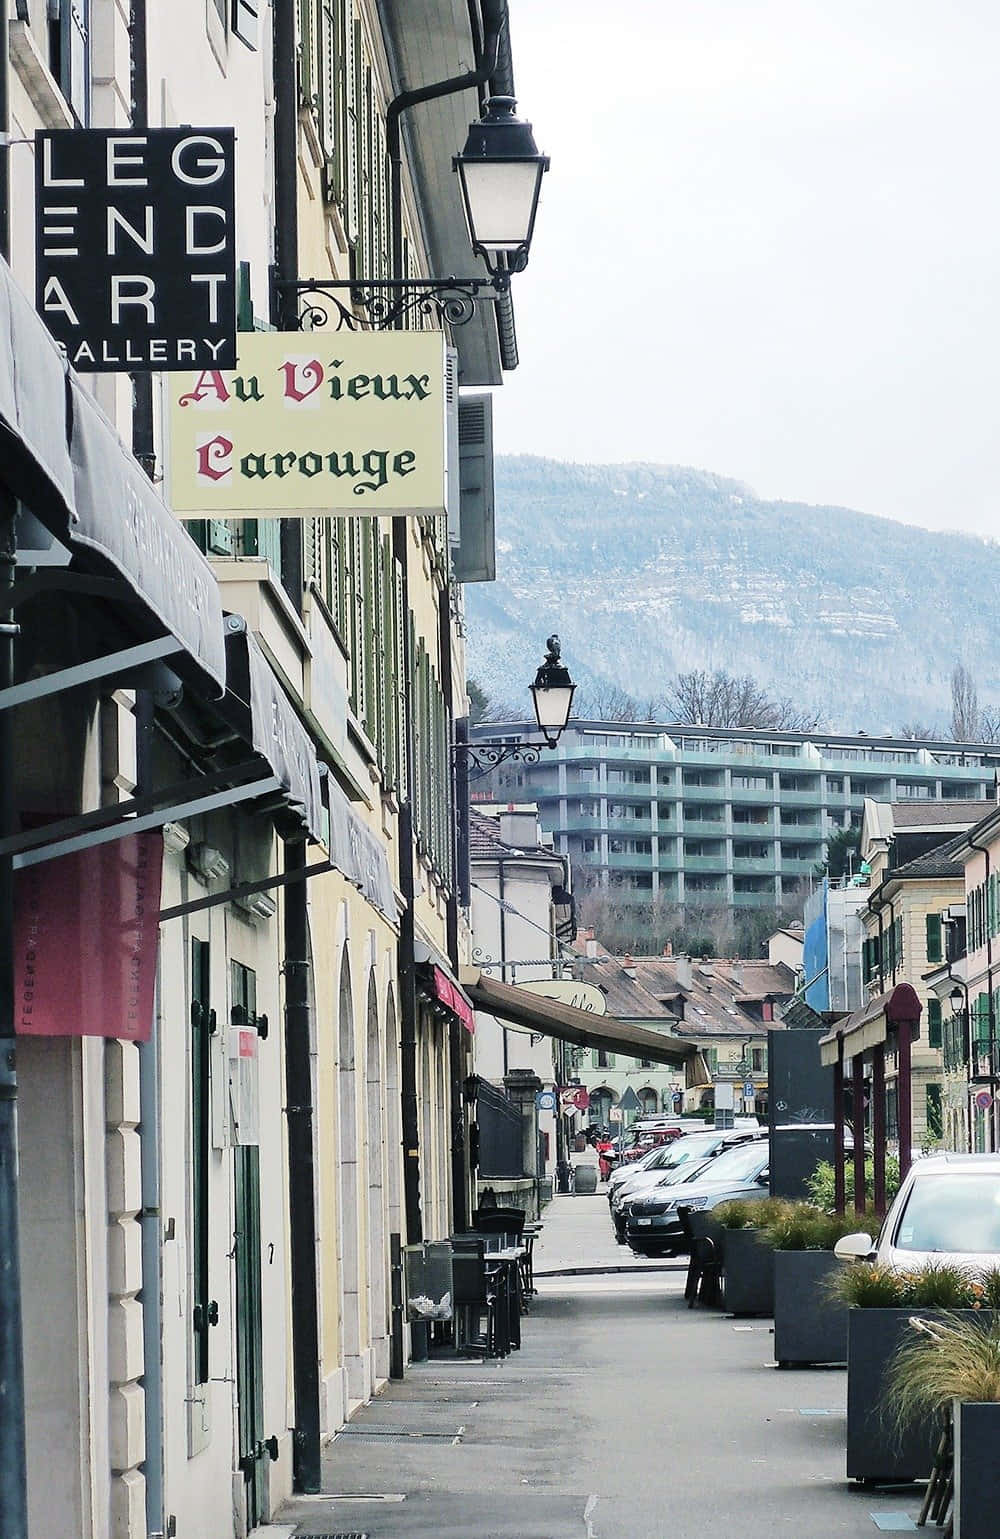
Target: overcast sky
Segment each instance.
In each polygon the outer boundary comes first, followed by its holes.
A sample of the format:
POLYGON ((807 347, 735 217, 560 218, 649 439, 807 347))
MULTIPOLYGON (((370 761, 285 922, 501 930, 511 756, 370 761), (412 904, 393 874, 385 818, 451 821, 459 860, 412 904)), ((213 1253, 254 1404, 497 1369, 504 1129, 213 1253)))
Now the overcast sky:
POLYGON ((933 527, 963 528, 1000 536, 1000 167, 1000 7, 995 0, 568 0, 509 0, 519 105, 553 163, 543 190, 529 269, 514 282, 522 364, 496 400, 497 448, 593 462, 637 459, 694 466, 744 479, 762 496, 843 505, 933 527))

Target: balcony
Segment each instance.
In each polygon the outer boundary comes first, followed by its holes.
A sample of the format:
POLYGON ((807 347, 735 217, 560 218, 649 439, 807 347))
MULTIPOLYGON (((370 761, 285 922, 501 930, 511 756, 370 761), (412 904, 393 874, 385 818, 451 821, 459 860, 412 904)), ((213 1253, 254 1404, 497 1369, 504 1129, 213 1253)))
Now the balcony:
POLYGON ((781 820, 779 827, 780 837, 783 844, 806 843, 814 844, 822 839, 823 835, 821 826, 819 822, 789 824, 781 820))
POLYGON ((732 867, 734 873, 752 875, 771 875, 776 874, 773 852, 763 857, 734 857, 732 867))
POLYGON ((707 785, 691 782, 684 780, 681 789, 682 793, 687 800, 702 802, 724 802, 729 799, 729 794, 725 785, 707 785))
POLYGON ((682 833, 686 836, 695 836, 718 839, 722 839, 726 836, 727 830, 726 822, 724 818, 708 820, 692 819, 685 818, 682 825, 678 826, 677 831, 682 833))
MULTIPOLYGON (((823 799, 818 785, 813 791, 780 791, 779 798, 781 806, 796 807, 818 807, 823 799)), ((840 797, 843 799, 843 792, 840 797)))
POLYGON ((588 833, 602 831, 604 826, 600 818, 581 814, 569 814, 564 822, 560 826, 560 832, 569 833, 583 832, 588 833))
POLYGON ((744 892, 734 892, 733 899, 734 906, 752 908, 775 904, 775 894, 772 886, 767 889, 759 892, 748 893, 744 892))
POLYGON ((685 855, 683 865, 685 871, 696 872, 709 872, 724 875, 727 869, 727 859, 724 852, 717 855, 685 855))
POLYGON ((614 870, 650 871, 656 869, 653 854, 628 853, 608 854, 607 867, 614 870))
POLYGON ((741 805, 774 805, 778 799, 778 795, 773 788, 745 788, 733 786, 730 798, 734 806, 741 805))

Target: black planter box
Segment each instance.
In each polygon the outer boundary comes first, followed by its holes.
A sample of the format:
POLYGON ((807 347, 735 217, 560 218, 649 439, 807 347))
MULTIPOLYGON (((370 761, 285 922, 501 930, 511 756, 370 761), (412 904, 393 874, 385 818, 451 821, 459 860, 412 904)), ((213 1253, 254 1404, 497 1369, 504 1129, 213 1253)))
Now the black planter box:
POLYGON ((971 1311, 946 1312, 918 1307, 898 1308, 870 1308, 850 1307, 848 1311, 847 1454, 847 1477, 864 1481, 904 1482, 929 1478, 941 1433, 940 1418, 932 1417, 914 1424, 901 1435, 888 1425, 882 1401, 889 1361, 908 1331, 908 1320, 915 1315, 931 1321, 959 1313, 987 1320, 992 1317, 971 1311))
POLYGON ((760 1232, 754 1229, 725 1229, 723 1244, 723 1259, 725 1282, 725 1307, 735 1315, 771 1315, 774 1309, 774 1252, 772 1247, 761 1239, 760 1232))
POLYGON ((847 1306, 828 1295, 828 1279, 843 1266, 829 1251, 783 1251, 774 1252, 774 1354, 779 1366, 804 1363, 842 1363, 847 1361, 847 1306))
POLYGON ((1000 1498, 1000 1403, 956 1402, 954 1407, 955 1460, 954 1539, 979 1539, 996 1531, 1000 1498))

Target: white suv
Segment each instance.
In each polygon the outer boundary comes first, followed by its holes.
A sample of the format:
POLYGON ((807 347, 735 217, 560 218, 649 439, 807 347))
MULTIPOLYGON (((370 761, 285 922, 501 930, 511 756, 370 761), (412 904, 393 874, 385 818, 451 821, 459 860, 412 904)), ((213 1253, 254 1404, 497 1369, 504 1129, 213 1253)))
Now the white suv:
POLYGON ((946 1154, 928 1156, 911 1167, 890 1207, 876 1240, 863 1231, 843 1237, 835 1246, 835 1253, 840 1260, 868 1260, 903 1269, 915 1268, 932 1260, 976 1269, 1000 1265, 1000 1154, 946 1154))

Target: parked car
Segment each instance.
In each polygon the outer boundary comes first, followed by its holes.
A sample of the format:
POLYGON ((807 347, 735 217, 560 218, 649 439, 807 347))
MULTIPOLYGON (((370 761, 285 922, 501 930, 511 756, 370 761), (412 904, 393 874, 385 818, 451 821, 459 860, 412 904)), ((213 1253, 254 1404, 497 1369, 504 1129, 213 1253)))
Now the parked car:
POLYGON ((690 1177, 671 1186, 639 1196, 630 1203, 626 1227, 627 1241, 633 1250, 641 1255, 674 1254, 686 1250, 688 1245, 679 1214, 680 1206, 696 1210, 710 1209, 725 1201, 737 1198, 748 1200, 764 1199, 769 1191, 769 1153, 767 1139, 761 1138, 722 1153, 707 1165, 696 1169, 690 1177))
POLYGON ((638 1171, 647 1168, 654 1161, 658 1160, 663 1161, 669 1154, 672 1145, 651 1146, 642 1156, 633 1163, 628 1165, 621 1165, 610 1174, 608 1192, 609 1200, 616 1187, 638 1171))
MULTIPOLYGON (((628 1167, 617 1173, 620 1178, 609 1192, 612 1222, 619 1242, 624 1243, 626 1236, 627 1208, 632 1200, 663 1184, 672 1184, 680 1167, 693 1163, 702 1164, 714 1159, 727 1149, 766 1138, 766 1131, 758 1128, 695 1133, 684 1137, 655 1153, 653 1157, 643 1162, 642 1168, 628 1167)), ((685 1178, 692 1172, 688 1169, 684 1173, 685 1178)))
POLYGON ((866 1232, 850 1234, 836 1243, 835 1254, 840 1260, 865 1260, 909 1270, 932 1260, 976 1268, 1000 1265, 1000 1155, 943 1153, 927 1156, 911 1167, 887 1213, 876 1239, 866 1232))

